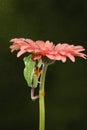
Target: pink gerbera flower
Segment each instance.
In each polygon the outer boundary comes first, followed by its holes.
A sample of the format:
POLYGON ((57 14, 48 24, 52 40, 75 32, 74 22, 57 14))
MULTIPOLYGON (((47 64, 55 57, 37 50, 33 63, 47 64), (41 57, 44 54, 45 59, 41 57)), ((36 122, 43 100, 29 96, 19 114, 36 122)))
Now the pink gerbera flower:
POLYGON ((75 62, 75 56, 78 56, 83 58, 86 59, 87 55, 81 52, 85 50, 83 47, 84 46, 78 46, 70 45, 66 43, 60 44, 62 43, 60 43, 56 45, 54 51, 54 55, 52 54, 53 55, 49 54, 51 55, 48 54, 47 56, 52 59, 57 60, 62 60, 62 62, 65 62, 67 57, 73 62, 75 62))
POLYGON ((20 39, 16 38, 15 39, 11 39, 10 43, 11 42, 13 42, 13 45, 10 46, 11 52, 15 51, 13 50, 19 50, 19 51, 17 55, 17 57, 18 57, 27 52, 29 53, 33 53, 34 55, 34 60, 39 59, 45 56, 46 57, 47 57, 52 60, 61 60, 62 62, 66 62, 67 57, 73 62, 75 62, 75 56, 81 57, 85 59, 86 59, 87 55, 82 52, 83 51, 84 51, 86 50, 82 47, 84 46, 78 46, 70 45, 66 43, 60 44, 62 43, 60 43, 56 45, 55 45, 51 42, 50 41, 46 41, 46 42, 38 40, 39 41, 34 41, 30 39, 18 38, 20 39))

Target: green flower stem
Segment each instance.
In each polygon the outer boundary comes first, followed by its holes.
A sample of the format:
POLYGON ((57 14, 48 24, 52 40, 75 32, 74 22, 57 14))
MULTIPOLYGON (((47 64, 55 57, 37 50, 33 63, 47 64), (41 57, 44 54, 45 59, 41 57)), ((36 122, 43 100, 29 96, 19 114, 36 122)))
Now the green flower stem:
POLYGON ((39 130, 45 130, 45 107, 44 94, 44 87, 46 72, 47 68, 47 64, 44 64, 42 71, 40 82, 39 95, 39 130))

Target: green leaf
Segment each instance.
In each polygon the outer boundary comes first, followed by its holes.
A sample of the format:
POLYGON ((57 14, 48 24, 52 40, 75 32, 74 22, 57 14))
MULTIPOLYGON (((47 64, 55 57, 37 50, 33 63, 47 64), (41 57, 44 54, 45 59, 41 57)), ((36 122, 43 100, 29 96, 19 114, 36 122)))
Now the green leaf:
POLYGON ((38 82, 40 74, 37 75, 36 73, 39 68, 41 68, 42 62, 42 60, 38 60, 34 61, 32 60, 32 56, 30 53, 30 55, 26 57, 22 60, 24 60, 25 67, 24 70, 24 74, 25 80, 26 80, 29 87, 34 87, 35 89, 38 85, 38 82))

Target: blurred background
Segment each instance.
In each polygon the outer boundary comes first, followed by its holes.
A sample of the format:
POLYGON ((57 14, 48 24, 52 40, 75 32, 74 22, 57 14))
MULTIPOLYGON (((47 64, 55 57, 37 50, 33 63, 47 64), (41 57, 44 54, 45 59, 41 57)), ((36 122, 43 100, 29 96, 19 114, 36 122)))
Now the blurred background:
MULTIPOLYGON (((8 41, 13 38, 22 38, 20 37, 29 38, 35 40, 44 40, 44 41, 48 40, 52 41, 56 44, 60 42, 64 42, 76 45, 81 45, 85 47, 87 52, 87 0, 0 0, 0 130, 38 130, 38 113, 39 115, 38 106, 38 100, 33 102, 30 98, 30 89, 27 84, 23 76, 23 70, 24 66, 23 59, 24 55, 19 58, 16 57, 17 52, 11 53, 9 47, 12 44, 8 41)), ((65 64, 60 61, 55 62, 53 65, 49 66, 46 77, 46 82, 45 86, 46 96, 45 100, 46 102, 46 130, 87 130, 87 61, 80 58, 76 58, 76 62, 72 63, 69 59, 65 64)))

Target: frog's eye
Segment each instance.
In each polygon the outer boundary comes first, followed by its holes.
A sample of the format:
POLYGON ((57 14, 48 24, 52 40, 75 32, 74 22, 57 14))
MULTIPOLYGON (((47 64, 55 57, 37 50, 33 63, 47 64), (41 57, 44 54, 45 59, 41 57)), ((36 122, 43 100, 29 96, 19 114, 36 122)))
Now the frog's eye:
POLYGON ((34 71, 37 77, 40 76, 40 75, 42 71, 42 64, 39 65, 39 61, 37 59, 35 63, 34 71))
POLYGON ((41 74, 42 70, 43 69, 38 68, 35 73, 37 77, 38 76, 41 74))

